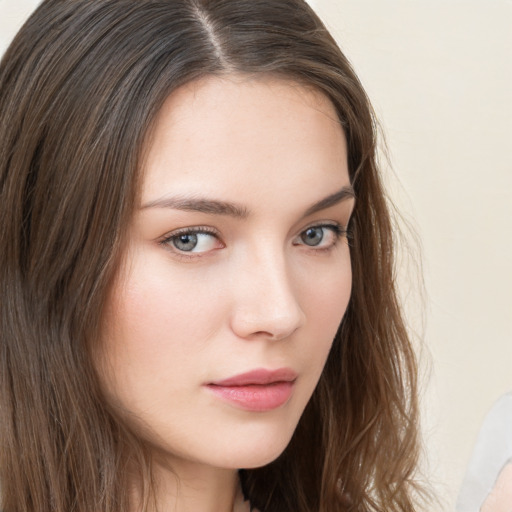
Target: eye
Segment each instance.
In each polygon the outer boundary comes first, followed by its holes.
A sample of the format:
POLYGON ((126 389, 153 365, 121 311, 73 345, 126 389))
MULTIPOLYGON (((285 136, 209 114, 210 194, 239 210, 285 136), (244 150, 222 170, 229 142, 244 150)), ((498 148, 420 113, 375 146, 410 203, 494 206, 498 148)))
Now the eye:
POLYGON ((294 242, 294 245, 304 245, 315 248, 322 249, 328 249, 334 246, 342 236, 346 235, 346 230, 338 224, 326 224, 322 225, 312 226, 301 232, 294 242))
POLYGON ((191 228, 172 233, 160 243, 179 253, 205 253, 223 247, 223 245, 215 233, 209 231, 204 228, 191 228))
POLYGON ((301 240, 307 245, 312 246, 318 246, 322 241, 324 237, 324 227, 310 227, 300 235, 301 240))

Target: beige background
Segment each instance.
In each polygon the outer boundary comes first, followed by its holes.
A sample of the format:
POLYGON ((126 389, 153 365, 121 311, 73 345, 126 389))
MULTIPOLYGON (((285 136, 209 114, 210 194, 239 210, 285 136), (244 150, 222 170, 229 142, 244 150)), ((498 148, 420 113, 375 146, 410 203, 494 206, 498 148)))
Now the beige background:
MULTIPOLYGON (((422 241, 426 292, 424 343, 430 353, 430 377, 424 379, 424 424, 429 478, 437 489, 447 511, 453 510, 456 496, 481 421, 493 402, 512 387, 512 4, 509 0, 476 1, 438 0, 312 0, 313 4, 331 29, 356 69, 372 100, 386 134, 394 174, 387 172, 394 200, 408 220, 412 222, 422 241)), ((4 49, 25 17, 38 2, 30 0, 0 0, 0 53, 4 49)), ((421 331, 421 306, 413 294, 407 305, 416 330, 421 331)), ((406 274, 403 280, 406 289, 414 282, 406 274)), ((428 358, 423 355, 424 371, 426 375, 428 358)))

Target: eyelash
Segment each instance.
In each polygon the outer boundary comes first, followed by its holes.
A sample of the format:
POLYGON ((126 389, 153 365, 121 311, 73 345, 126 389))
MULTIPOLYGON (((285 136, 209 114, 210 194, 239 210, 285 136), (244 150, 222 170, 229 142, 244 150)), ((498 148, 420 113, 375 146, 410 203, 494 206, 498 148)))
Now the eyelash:
POLYGON ((166 249, 174 253, 175 256, 182 259, 193 259, 201 257, 204 253, 198 253, 183 251, 181 251, 177 248, 173 246, 172 242, 181 236, 188 235, 196 235, 205 234, 213 236, 220 242, 219 234, 215 229, 205 226, 198 226, 196 227, 184 228, 172 232, 159 242, 166 249))
MULTIPOLYGON (((181 251, 173 245, 173 241, 178 239, 178 237, 186 235, 197 235, 206 234, 214 237, 222 244, 221 248, 225 247, 219 237, 219 233, 215 229, 205 226, 196 226, 198 227, 182 228, 167 235, 158 243, 168 250, 174 253, 175 256, 181 259, 189 260, 199 258, 211 251, 206 251, 197 253, 190 251, 181 251)), ((338 223, 321 223, 311 225, 302 230, 295 238, 299 238, 309 230, 321 228, 332 231, 334 238, 333 242, 326 247, 309 246, 304 243, 293 243, 297 246, 301 245, 312 250, 316 253, 323 253, 328 252, 338 245, 339 239, 346 238, 349 242, 351 237, 349 230, 338 223)))
POLYGON ((301 245, 312 250, 316 253, 323 253, 328 252, 336 247, 341 238, 346 238, 348 242, 350 238, 348 229, 344 227, 338 223, 322 223, 311 225, 302 230, 296 238, 299 238, 309 230, 313 229, 322 228, 330 231, 334 234, 334 239, 332 243, 325 247, 309 246, 305 243, 293 245, 301 245))

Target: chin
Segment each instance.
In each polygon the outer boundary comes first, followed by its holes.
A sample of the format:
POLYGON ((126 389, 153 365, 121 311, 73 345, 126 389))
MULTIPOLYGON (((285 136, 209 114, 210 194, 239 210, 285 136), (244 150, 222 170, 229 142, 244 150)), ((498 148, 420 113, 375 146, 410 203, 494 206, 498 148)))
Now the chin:
POLYGON ((215 465, 222 467, 234 469, 255 469, 266 465, 274 461, 281 455, 288 445, 293 434, 294 429, 284 432, 263 433, 263 435, 246 435, 245 438, 239 438, 235 440, 229 440, 219 456, 215 465))
POLYGON ((242 459, 239 459, 239 464, 235 465, 237 469, 253 469, 262 467, 267 465, 271 463, 277 459, 284 451, 287 445, 280 447, 280 449, 271 451, 263 450, 259 453, 247 456, 242 459))
MULTIPOLYGON (((294 407, 288 407, 261 415, 257 414, 224 424, 210 433, 211 434, 208 450, 212 465, 220 467, 235 469, 252 469, 261 467, 271 463, 279 457, 289 445, 303 412, 303 408, 294 403, 294 407)), ((203 451, 203 455, 207 454, 203 451)))

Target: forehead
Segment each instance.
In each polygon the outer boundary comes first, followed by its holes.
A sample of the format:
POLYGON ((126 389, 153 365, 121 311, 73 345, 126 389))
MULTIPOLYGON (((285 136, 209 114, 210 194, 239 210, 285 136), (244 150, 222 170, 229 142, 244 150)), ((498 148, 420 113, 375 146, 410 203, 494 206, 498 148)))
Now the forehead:
POLYGON ((208 77, 185 85, 171 94, 158 115, 149 142, 143 182, 142 201, 150 201, 165 193, 204 193, 236 195, 248 189, 261 190, 263 181, 270 188, 280 188, 287 182, 289 194, 297 187, 321 188, 320 195, 328 182, 334 187, 348 184, 347 160, 345 138, 333 104, 324 94, 295 82, 277 78, 228 76, 224 77, 208 77))

